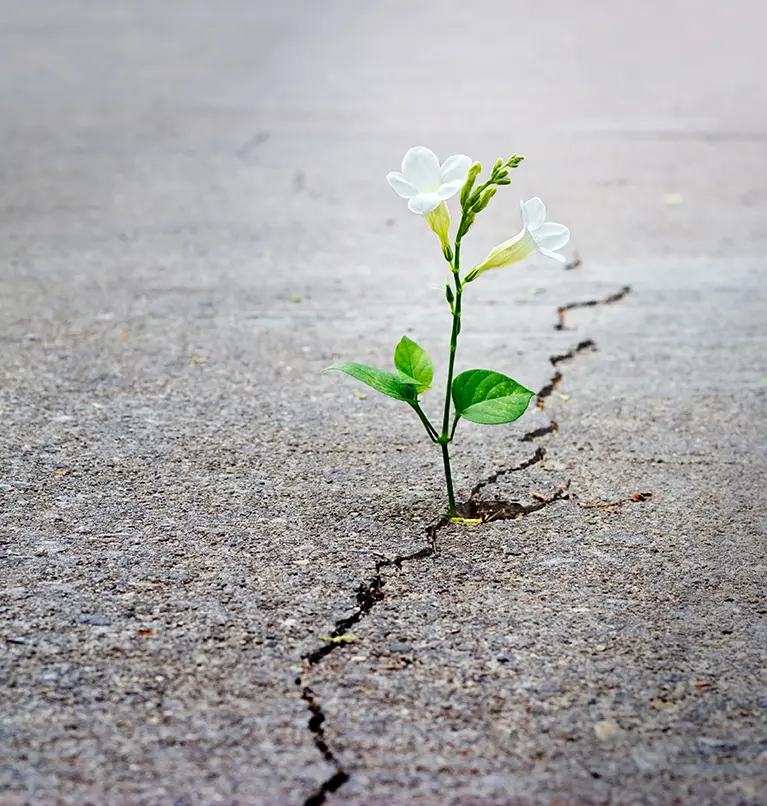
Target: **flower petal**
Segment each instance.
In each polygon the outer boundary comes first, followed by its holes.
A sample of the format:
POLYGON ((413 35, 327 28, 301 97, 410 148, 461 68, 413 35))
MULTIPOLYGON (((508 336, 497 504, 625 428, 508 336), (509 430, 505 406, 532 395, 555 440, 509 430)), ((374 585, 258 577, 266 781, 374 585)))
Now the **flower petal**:
POLYGON ((564 247, 568 242, 570 238, 570 231, 566 226, 553 222, 548 222, 543 224, 533 232, 533 236, 539 249, 558 250, 564 247))
POLYGON ((442 203, 442 199, 435 193, 421 193, 409 200, 408 205, 409 209, 413 212, 423 215, 433 210, 442 203))
POLYGON ((417 194, 417 192, 411 183, 406 180, 400 172, 391 172, 385 177, 390 185, 400 197, 407 199, 411 198, 417 194))
POLYGON ((528 229, 533 230, 544 223, 546 216, 546 208, 540 197, 534 197, 525 202, 520 202, 522 220, 528 229))
POLYGON ((560 263, 565 264, 567 259, 562 255, 556 252, 543 248, 539 248, 538 251, 542 255, 553 259, 560 263))
POLYGON ((462 155, 453 155, 446 160, 443 164, 440 171, 440 179, 442 183, 448 183, 454 181, 460 181, 462 185, 466 180, 469 168, 471 167, 472 161, 468 156, 462 155))
POLYGON ((439 197, 444 200, 450 198, 460 191, 466 181, 461 179, 441 184, 436 192, 439 197))
POLYGON ((440 183, 440 169, 438 157, 428 148, 421 146, 416 146, 408 151, 403 159, 402 166, 402 173, 407 181, 415 188, 418 193, 435 192, 440 183))

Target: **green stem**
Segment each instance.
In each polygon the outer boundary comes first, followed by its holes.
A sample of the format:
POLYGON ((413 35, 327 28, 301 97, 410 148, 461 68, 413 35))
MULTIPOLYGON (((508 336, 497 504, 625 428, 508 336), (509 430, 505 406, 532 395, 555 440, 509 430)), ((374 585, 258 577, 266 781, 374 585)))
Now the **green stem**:
POLYGON ((428 435, 432 441, 436 443, 438 440, 438 434, 419 405, 418 403, 412 403, 410 404, 419 417, 426 430, 428 435))
POLYGON ((462 297, 462 285, 460 279, 460 261, 461 237, 463 233, 464 220, 463 216, 456 237, 453 262, 451 266, 455 288, 455 298, 452 308, 453 317, 450 344, 450 349, 443 418, 442 431, 438 438, 442 450, 449 504, 449 517, 456 517, 456 508, 449 457, 448 446, 450 439, 450 433, 451 393, 460 324, 462 297))
POLYGON ((450 435, 449 442, 452 442, 453 440, 460 417, 459 415, 455 415, 450 435))
POLYGON ((441 446, 446 480, 449 504, 449 514, 451 518, 456 516, 456 506, 453 488, 448 446, 446 442, 440 442, 441 446))

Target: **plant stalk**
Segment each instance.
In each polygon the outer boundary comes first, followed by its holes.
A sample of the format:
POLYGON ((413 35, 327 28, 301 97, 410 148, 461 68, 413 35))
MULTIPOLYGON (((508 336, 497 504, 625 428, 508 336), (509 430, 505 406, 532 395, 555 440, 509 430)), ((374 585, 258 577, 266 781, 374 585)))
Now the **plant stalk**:
POLYGON ((417 402, 410 404, 415 411, 424 426, 431 441, 437 444, 438 440, 438 434, 417 402))
POLYGON ((458 336, 460 332, 460 327, 462 296, 462 285, 460 279, 460 260, 461 236, 464 222, 462 217, 455 243, 454 258, 451 267, 455 288, 455 299, 453 305, 453 318, 450 343, 450 349, 443 418, 442 431, 438 439, 442 449, 449 505, 449 517, 456 517, 456 506, 451 473, 448 444, 452 438, 450 431, 451 393, 457 347, 458 336))
POLYGON ((440 443, 442 451, 448 496, 449 506, 449 515, 451 518, 456 517, 457 513, 452 481, 451 469, 449 456, 448 445, 445 441, 440 443))

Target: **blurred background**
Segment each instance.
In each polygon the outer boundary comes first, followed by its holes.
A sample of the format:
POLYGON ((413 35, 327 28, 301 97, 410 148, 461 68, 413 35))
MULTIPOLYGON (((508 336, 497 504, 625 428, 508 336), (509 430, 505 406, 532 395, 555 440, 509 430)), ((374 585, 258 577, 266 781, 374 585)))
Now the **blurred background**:
MULTIPOLYGON (((764 168, 767 145, 764 43, 767 11, 757 0, 624 0, 505 1, 291 0, 272 2, 177 0, 102 3, 95 0, 2 1, 0 97, 2 253, 29 266, 39 260, 77 286, 79 273, 70 260, 86 263, 101 249, 119 257, 119 270, 140 278, 175 260, 180 249, 258 276, 311 260, 317 278, 334 274, 345 246, 356 247, 347 259, 367 264, 365 247, 385 250, 394 239, 402 251, 401 233, 385 232, 387 218, 397 219, 390 229, 414 228, 382 179, 411 144, 428 144, 440 157, 463 152, 488 164, 515 151, 528 157, 509 196, 542 195, 554 219, 568 223, 574 234, 573 246, 590 259, 670 254, 714 254, 762 251, 767 233, 764 168), (144 243, 161 266, 130 260, 144 243)), ((515 199, 487 214, 516 231, 515 199)), ((105 264, 89 281, 110 284, 114 270, 105 264)), ((13 274, 16 293, 22 291, 24 271, 13 274)))

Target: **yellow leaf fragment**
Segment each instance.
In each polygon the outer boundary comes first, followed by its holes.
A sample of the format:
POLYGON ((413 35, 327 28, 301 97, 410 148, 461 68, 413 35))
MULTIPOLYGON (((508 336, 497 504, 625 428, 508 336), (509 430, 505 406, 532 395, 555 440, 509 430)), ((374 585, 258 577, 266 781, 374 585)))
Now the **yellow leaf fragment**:
POLYGON ((358 636, 351 634, 344 634, 337 636, 319 636, 320 640, 322 640, 334 644, 342 644, 351 643, 358 640, 358 636))

